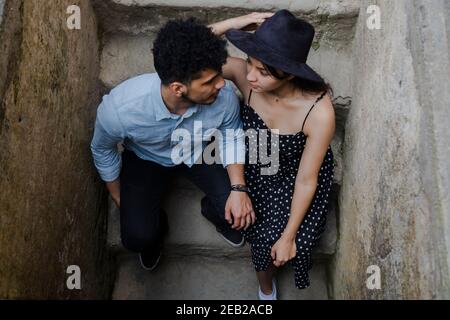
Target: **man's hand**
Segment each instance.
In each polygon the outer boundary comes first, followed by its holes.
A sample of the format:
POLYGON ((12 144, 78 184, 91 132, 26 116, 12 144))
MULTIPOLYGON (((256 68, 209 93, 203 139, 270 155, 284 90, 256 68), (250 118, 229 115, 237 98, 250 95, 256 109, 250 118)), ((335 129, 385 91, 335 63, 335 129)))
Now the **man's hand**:
POLYGON ((106 182, 106 184, 107 188, 110 193, 113 200, 119 209, 120 207, 120 179, 116 179, 115 181, 110 182, 106 182))
POLYGON ((246 229, 255 222, 256 218, 251 201, 247 194, 244 192, 231 191, 230 195, 226 203, 225 212, 225 217, 227 221, 231 224, 233 223, 232 228, 237 230, 246 229))
POLYGON ((120 209, 120 196, 116 197, 118 196, 114 197, 112 195, 112 199, 118 208, 120 209))

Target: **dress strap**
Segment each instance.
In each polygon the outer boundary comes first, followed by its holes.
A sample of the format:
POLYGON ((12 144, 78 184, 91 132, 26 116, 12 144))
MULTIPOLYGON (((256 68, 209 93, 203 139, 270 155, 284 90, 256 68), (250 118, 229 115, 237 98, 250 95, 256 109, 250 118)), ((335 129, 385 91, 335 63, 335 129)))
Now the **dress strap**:
POLYGON ((320 100, 322 100, 324 96, 325 96, 327 92, 326 91, 322 93, 322 95, 318 98, 317 99, 313 105, 310 109, 307 115, 304 120, 301 131, 303 131, 304 127, 305 124, 308 117, 312 110, 317 104, 320 100))
POLYGON ((249 94, 248 101, 247 102, 247 106, 250 106, 250 101, 252 94, 253 91, 251 90, 249 94))

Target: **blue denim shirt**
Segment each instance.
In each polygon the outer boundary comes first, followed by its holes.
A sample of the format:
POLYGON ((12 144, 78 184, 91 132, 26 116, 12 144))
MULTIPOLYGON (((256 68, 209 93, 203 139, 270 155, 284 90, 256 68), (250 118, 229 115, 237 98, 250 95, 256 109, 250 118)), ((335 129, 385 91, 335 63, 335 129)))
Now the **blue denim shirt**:
POLYGON ((94 134, 91 144, 91 149, 95 165, 102 179, 107 182, 115 181, 119 176, 121 168, 121 156, 117 147, 118 143, 123 142, 125 148, 131 150, 142 159, 152 161, 164 166, 169 167, 184 163, 189 166, 202 161, 203 151, 207 143, 212 137, 224 137, 217 144, 220 159, 216 159, 216 163, 222 163, 224 167, 236 163, 245 164, 245 147, 239 108, 239 100, 228 82, 221 90, 215 102, 211 105, 195 105, 191 107, 182 115, 171 114, 163 102, 161 94, 161 82, 156 72, 135 77, 122 83, 113 89, 109 94, 104 96, 102 102, 98 108, 94 134), (186 135, 191 137, 186 140, 186 135))

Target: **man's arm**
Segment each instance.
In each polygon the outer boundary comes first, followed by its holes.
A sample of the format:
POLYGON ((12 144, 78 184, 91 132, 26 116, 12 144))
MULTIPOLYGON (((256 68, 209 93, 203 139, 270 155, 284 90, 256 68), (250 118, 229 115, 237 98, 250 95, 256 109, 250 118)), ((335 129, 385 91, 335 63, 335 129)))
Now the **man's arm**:
POLYGON ((231 185, 245 185, 244 170, 244 165, 242 164, 231 164, 226 167, 230 181, 231 185))
POLYGON ((106 182, 106 186, 113 200, 116 204, 119 209, 120 207, 120 180, 119 178, 114 181, 110 182, 106 182))
MULTIPOLYGON (((226 208, 225 216, 227 221, 232 224, 232 228, 239 230, 243 228, 246 229, 255 222, 256 218, 252 205, 251 201, 248 196, 245 192, 231 191, 230 195, 227 201, 226 208), (231 218, 233 215, 233 219, 231 218)), ((230 180, 231 185, 245 185, 244 172, 244 165, 240 164, 231 164, 227 166, 227 170, 230 180)))
MULTIPOLYGON (((224 120, 220 128, 222 134, 223 140, 219 145, 220 157, 224 166, 227 170, 231 185, 245 185, 244 171, 245 155, 245 136, 242 127, 242 123, 240 117, 240 113, 239 100, 233 91, 229 95, 229 101, 227 102, 224 120)), ((256 217, 249 197, 245 192, 231 191, 230 195, 227 201, 225 215, 226 219, 230 224, 233 223, 232 228, 239 230, 243 228, 246 229, 255 222, 256 217)))
POLYGON ((91 144, 91 149, 95 165, 103 181, 106 181, 106 186, 117 206, 120 206, 120 182, 119 178, 121 167, 121 157, 117 148, 117 144, 125 138, 125 134, 122 126, 114 109, 103 102, 99 107, 97 113, 97 117, 95 125, 94 135, 91 144))
MULTIPOLYGON (((214 34, 221 36, 230 29, 239 29, 246 30, 247 28, 254 29, 261 24, 268 18, 274 15, 270 12, 265 12, 259 13, 255 12, 253 13, 225 20, 209 25, 214 34)), ((233 81, 234 83, 242 93, 242 94, 247 95, 250 90, 249 83, 246 77, 247 75, 246 61, 244 59, 235 57, 228 57, 226 64, 223 65, 222 69, 224 78, 233 81)))

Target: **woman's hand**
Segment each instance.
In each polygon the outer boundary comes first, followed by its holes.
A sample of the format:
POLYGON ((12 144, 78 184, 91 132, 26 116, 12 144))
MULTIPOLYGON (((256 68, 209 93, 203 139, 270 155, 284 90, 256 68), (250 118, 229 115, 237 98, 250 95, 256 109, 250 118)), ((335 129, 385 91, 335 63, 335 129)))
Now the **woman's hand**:
POLYGON ((238 17, 229 19, 210 25, 209 26, 216 35, 221 36, 227 31, 231 29, 243 29, 247 31, 255 30, 259 26, 267 19, 275 14, 271 12, 253 12, 253 13, 238 17))
POLYGON ((246 31, 250 31, 254 30, 258 27, 267 19, 273 16, 274 14, 275 13, 267 12, 260 13, 258 12, 253 12, 253 13, 246 15, 238 17, 232 19, 233 21, 233 28, 236 29, 245 29, 246 31))
POLYGON ((297 249, 296 246, 295 239, 289 239, 282 236, 273 246, 271 251, 271 255, 273 260, 273 264, 277 267, 283 266, 286 263, 295 257, 297 249))

